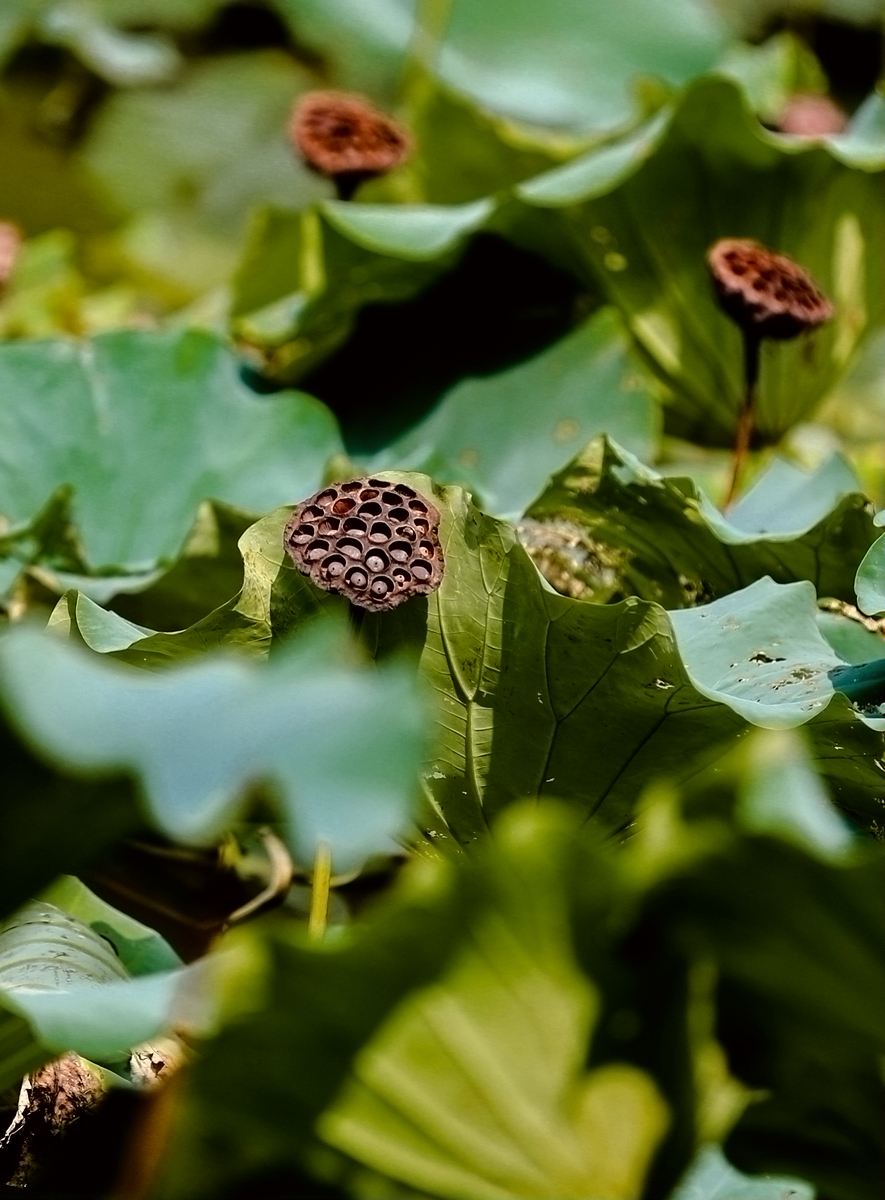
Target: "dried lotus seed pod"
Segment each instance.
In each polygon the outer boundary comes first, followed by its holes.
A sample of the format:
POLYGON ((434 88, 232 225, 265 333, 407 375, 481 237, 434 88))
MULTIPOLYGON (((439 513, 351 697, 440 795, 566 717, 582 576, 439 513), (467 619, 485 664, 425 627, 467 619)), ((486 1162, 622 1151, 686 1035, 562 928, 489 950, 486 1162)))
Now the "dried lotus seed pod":
POLYGON ((747 332, 759 338, 790 339, 805 331, 815 329, 833 316, 833 306, 804 269, 787 256, 778 254, 752 240, 728 238, 716 242, 707 253, 707 261, 722 309, 747 332))
POLYGON ((392 170, 411 154, 412 141, 407 131, 391 118, 358 96, 333 91, 309 92, 301 97, 294 108, 289 127, 290 140, 310 168, 335 180, 340 199, 349 199, 359 183, 392 170))
POLYGON ((389 611, 414 596, 429 594, 440 585, 444 568, 443 556, 438 537, 439 515, 435 505, 407 485, 373 477, 361 477, 328 486, 298 505, 284 532, 284 545, 298 570, 309 577, 319 588, 346 596, 354 605, 376 612, 389 611))

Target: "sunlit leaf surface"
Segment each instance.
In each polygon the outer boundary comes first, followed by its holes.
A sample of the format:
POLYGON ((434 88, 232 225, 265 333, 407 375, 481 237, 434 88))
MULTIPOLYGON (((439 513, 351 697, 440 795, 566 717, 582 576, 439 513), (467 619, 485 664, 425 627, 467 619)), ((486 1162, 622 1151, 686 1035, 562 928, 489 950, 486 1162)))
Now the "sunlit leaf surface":
POLYGON ((258 398, 239 380, 236 361, 220 341, 200 331, 152 333, 118 332, 81 345, 68 342, 10 344, 0 348, 0 393, 4 398, 0 428, 0 511, 14 525, 29 521, 59 488, 71 488, 71 516, 80 537, 86 562, 94 568, 137 571, 177 557, 203 499, 215 498, 258 511, 313 490, 320 481, 326 459, 340 447, 334 420, 318 402, 299 394, 280 395, 272 400, 258 398))

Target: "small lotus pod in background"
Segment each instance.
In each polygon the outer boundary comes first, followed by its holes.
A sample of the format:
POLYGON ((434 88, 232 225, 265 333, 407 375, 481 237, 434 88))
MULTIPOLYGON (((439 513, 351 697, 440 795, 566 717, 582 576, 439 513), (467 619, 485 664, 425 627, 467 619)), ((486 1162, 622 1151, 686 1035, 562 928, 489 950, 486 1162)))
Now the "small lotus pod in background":
POLYGON ((330 91, 307 93, 300 98, 293 111, 289 128, 290 140, 309 167, 335 181, 340 199, 349 199, 359 184, 367 179, 387 173, 407 158, 412 148, 412 139, 406 130, 390 117, 375 108, 365 99, 349 94, 330 91))
POLYGON ((752 440, 756 389, 759 373, 760 346, 763 338, 785 340, 815 329, 833 316, 833 306, 804 269, 787 256, 781 255, 750 239, 725 238, 716 242, 707 252, 707 262, 721 307, 739 326, 743 335, 745 390, 736 430, 732 475, 725 501, 727 507, 735 497, 742 468, 752 440))
POLYGON ((11 277, 17 263, 23 240, 22 232, 15 223, 7 221, 0 221, 0 290, 6 285, 11 277))
POLYGON ((745 239, 721 239, 708 250, 707 261, 722 308, 747 334, 778 339, 790 339, 805 331, 814 329, 833 316, 833 306, 804 269, 787 256, 778 254, 754 241, 745 239))
POLYGON ((847 124, 847 115, 833 99, 824 95, 797 94, 791 97, 784 109, 777 124, 777 128, 781 133, 810 138, 818 138, 841 133, 847 124))
POLYGON ((320 588, 346 596, 356 606, 377 612, 391 610, 414 596, 425 595, 437 589, 442 579, 444 564, 438 537, 439 513, 433 504, 412 488, 380 478, 362 477, 331 485, 299 504, 285 529, 284 544, 296 567, 320 588))

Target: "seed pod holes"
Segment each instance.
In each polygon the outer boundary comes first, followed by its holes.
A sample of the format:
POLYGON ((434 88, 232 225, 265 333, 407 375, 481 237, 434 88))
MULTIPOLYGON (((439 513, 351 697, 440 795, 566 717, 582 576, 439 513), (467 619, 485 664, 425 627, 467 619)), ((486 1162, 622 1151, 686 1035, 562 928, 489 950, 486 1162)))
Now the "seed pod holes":
POLYGON ((803 267, 785 255, 779 254, 751 240, 727 238, 715 243, 708 252, 707 262, 721 306, 727 314, 751 335, 786 340, 818 327, 833 315, 833 306, 803 267))
POLYGON ((408 157, 412 148, 412 138, 400 124, 359 96, 330 91, 307 93, 300 98, 291 116, 289 134, 293 146, 309 167, 335 181, 340 199, 349 199, 360 182, 391 171, 408 157))
POLYGON ((298 570, 307 575, 320 588, 344 595, 355 605, 374 611, 389 611, 415 595, 425 595, 438 588, 445 568, 438 536, 439 513, 433 504, 406 485, 372 477, 349 480, 323 489, 298 505, 283 534, 285 547, 298 570))

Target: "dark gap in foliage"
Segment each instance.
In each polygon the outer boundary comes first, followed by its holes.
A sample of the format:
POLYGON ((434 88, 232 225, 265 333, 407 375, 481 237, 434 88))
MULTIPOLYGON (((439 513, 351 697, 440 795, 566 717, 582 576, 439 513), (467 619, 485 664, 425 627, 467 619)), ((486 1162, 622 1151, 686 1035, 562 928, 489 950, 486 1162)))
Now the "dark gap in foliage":
POLYGON ((336 1187, 319 1182, 294 1169, 279 1168, 265 1171, 242 1179, 217 1196, 217 1200, 346 1200, 349 1194, 336 1187))
POLYGON ((112 88, 63 47, 29 44, 16 51, 2 75, 7 104, 13 95, 25 111, 24 115, 31 130, 40 140, 66 150, 71 149, 83 138, 94 113, 112 88))
POLYGON ((820 60, 829 79, 834 96, 849 110, 856 108, 875 86, 881 72, 883 59, 883 31, 880 25, 868 29, 824 19, 818 19, 813 26, 810 39, 811 47, 820 60))
POLYGON ((0 760, 3 764, 4 800, 0 810, 0 919, 5 918, 60 874, 76 873, 142 824, 135 787, 124 776, 84 779, 64 774, 37 757, 24 745, 4 715, 0 714, 0 760))
MULTIPOLYGON (((732 443, 732 435, 719 424, 712 422, 707 415, 688 414, 668 405, 663 406, 664 432, 666 436, 694 443, 705 448, 729 448, 732 443)), ((757 450, 776 444, 780 439, 780 434, 768 434, 753 428, 750 439, 750 449, 757 450)))
POLYGON ((207 53, 227 53, 239 51, 251 51, 269 48, 291 48, 291 41, 285 24, 278 14, 264 4, 256 3, 232 3, 220 9, 200 38, 200 51, 207 53))
MULTIPOLYGON (((38 1171, 26 1187, 4 1186, 0 1195, 30 1200, 81 1200, 113 1194, 127 1155, 131 1152, 136 1120, 143 1116, 148 1099, 131 1091, 113 1090, 95 1111, 83 1114, 60 1134, 49 1134, 42 1143, 38 1171)), ((2 1170, 14 1165, 4 1163, 2 1170)))
POLYGON ((341 423, 346 446, 353 454, 376 451, 425 416, 442 395, 463 377, 493 374, 528 359, 567 333, 589 309, 588 298, 576 280, 532 253, 516 247, 494 234, 480 234, 472 241, 456 268, 415 299, 401 304, 368 306, 359 313, 351 336, 338 352, 299 382, 300 387, 329 404, 341 423))
POLYGON ((866 27, 827 18, 803 15, 777 19, 766 24, 763 34, 752 40, 762 42, 770 36, 786 29, 800 36, 809 46, 820 61, 829 82, 832 96, 849 112, 854 110, 875 87, 881 73, 885 44, 882 24, 878 23, 866 27))
POLYGON ((252 898, 254 891, 222 859, 220 851, 211 848, 204 851, 183 849, 160 837, 146 833, 139 838, 119 841, 88 870, 81 873, 84 882, 105 901, 161 933, 185 962, 193 961, 205 954, 231 913, 252 898))

